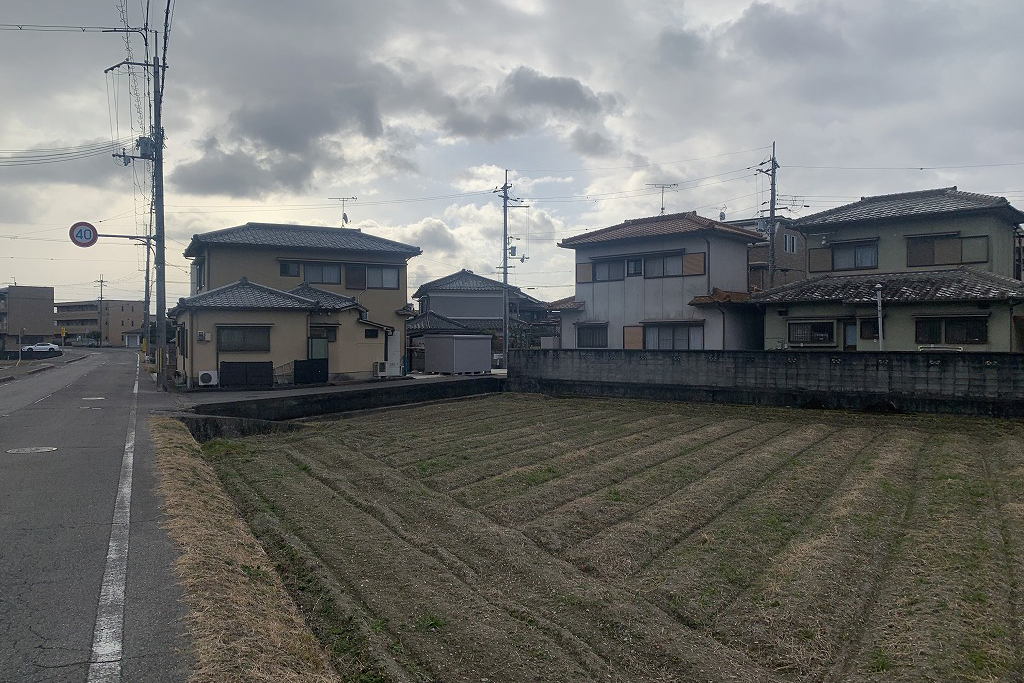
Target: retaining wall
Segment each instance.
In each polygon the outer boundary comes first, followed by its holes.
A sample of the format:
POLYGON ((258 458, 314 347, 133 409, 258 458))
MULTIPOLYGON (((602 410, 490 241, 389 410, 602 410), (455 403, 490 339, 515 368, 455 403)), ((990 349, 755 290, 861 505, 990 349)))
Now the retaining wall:
POLYGON ((507 390, 564 394, 633 397, 769 405, 892 410, 1002 416, 1024 416, 1024 354, 993 353, 975 354, 964 353, 728 351, 533 350, 511 352, 507 390))

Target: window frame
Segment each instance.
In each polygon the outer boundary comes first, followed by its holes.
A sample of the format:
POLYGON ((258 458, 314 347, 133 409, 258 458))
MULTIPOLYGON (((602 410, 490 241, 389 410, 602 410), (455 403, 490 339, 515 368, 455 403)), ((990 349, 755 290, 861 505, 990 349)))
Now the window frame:
POLYGON ((615 259, 599 259, 593 261, 592 282, 615 282, 625 280, 625 260, 621 258, 615 259), (617 266, 619 271, 616 275, 612 273, 613 266, 617 266), (606 268, 607 272, 603 278, 601 275, 602 267, 606 268))
POLYGON ((704 350, 705 338, 703 321, 698 323, 653 323, 643 325, 643 349, 648 350, 704 350), (700 329, 700 343, 696 348, 693 344, 693 335, 696 329, 700 329), (662 342, 666 332, 671 335, 671 344, 667 347, 663 347, 662 342), (656 334, 657 345, 651 346, 651 333, 656 334), (682 335, 685 335, 686 346, 678 344, 682 335))
POLYGON ((271 325, 224 325, 216 327, 216 349, 218 353, 269 353, 271 349, 271 325), (242 337, 239 343, 229 344, 223 335, 225 332, 232 333, 240 332, 242 337))
POLYGON ((642 277, 644 273, 644 258, 626 258, 626 277, 642 277))
POLYGON ((798 251, 798 245, 797 236, 789 233, 783 233, 784 249, 784 253, 796 254, 798 251), (793 248, 789 248, 791 244, 793 248))
POLYGON ((608 325, 606 324, 581 324, 576 326, 576 344, 578 349, 604 349, 608 348, 608 325), (584 338, 580 333, 587 334, 593 333, 596 335, 595 344, 583 344, 584 338), (603 333, 603 344, 601 337, 603 333))
POLYGON ((295 261, 282 261, 279 265, 279 273, 280 277, 293 277, 297 278, 302 277, 302 266, 301 262, 295 261), (290 272, 294 268, 294 273, 290 272))
POLYGON ((655 255, 644 257, 643 272, 644 279, 654 279, 678 277, 683 277, 685 271, 684 264, 685 251, 675 254, 669 254, 655 255), (668 264, 670 260, 674 263, 678 262, 677 272, 666 274, 668 264))
POLYGON ((832 257, 832 271, 871 270, 878 269, 879 248, 879 244, 877 240, 863 242, 855 242, 835 243, 831 245, 832 257), (837 267, 836 262, 837 250, 848 250, 852 250, 853 266, 837 267), (860 250, 869 248, 873 251, 873 264, 869 265, 857 265, 860 250))
POLYGON ((787 339, 789 344, 796 344, 802 346, 836 346, 836 320, 793 320, 787 321, 787 339), (830 333, 826 339, 817 340, 812 338, 814 335, 813 328, 810 328, 809 340, 799 339, 794 339, 794 331, 795 327, 804 326, 813 326, 815 325, 828 325, 830 333))
POLYGON ((400 290, 401 278, 400 268, 398 266, 384 265, 367 265, 365 268, 365 279, 366 289, 400 290), (393 272, 394 276, 394 286, 384 285, 384 272, 393 272))
POLYGON ((341 263, 337 262, 303 262, 303 282, 310 284, 341 284, 341 263), (337 271, 337 280, 325 279, 324 270, 329 267, 334 267, 337 271), (320 279, 311 279, 309 271, 311 267, 320 269, 320 279))

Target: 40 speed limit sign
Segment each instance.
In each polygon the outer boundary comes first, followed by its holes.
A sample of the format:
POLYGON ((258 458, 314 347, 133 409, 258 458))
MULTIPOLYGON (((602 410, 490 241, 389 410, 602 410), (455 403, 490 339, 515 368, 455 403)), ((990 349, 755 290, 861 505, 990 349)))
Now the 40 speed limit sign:
POLYGON ((97 231, 93 225, 87 222, 77 222, 70 228, 70 237, 72 242, 78 246, 83 247, 89 247, 97 243, 98 235, 97 231))

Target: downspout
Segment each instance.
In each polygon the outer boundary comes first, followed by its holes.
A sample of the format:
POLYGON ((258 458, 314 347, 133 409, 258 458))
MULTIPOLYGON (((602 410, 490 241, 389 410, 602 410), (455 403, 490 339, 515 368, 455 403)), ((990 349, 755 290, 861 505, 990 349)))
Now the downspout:
MULTIPOLYGON (((711 275, 711 244, 706 231, 702 231, 702 236, 706 244, 705 261, 706 283, 706 291, 709 296, 712 294, 711 275)), ((725 332, 725 316, 720 307, 716 304, 722 314, 722 350, 724 350, 725 332)))
POLYGON ((726 349, 726 315, 724 310, 721 305, 716 303, 716 307, 720 313, 722 317, 722 340, 721 349, 724 350, 726 349))
POLYGON ((1014 335, 1015 331, 1014 320, 1014 309, 1023 302, 1021 301, 1016 301, 1011 298, 1009 301, 1009 313, 1010 311, 1009 320, 1009 335, 1008 352, 1014 352, 1014 335))

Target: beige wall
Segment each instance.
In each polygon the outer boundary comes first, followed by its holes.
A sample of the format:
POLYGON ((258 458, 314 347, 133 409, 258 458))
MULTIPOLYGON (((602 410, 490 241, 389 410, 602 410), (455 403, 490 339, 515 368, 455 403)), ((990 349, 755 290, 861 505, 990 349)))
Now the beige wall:
POLYGON ((144 322, 144 305, 143 301, 104 299, 102 303, 102 316, 99 315, 100 301, 94 300, 56 303, 56 314, 51 314, 51 318, 55 319, 54 334, 60 336, 61 328, 65 329, 67 338, 86 335, 98 331, 102 323, 101 337, 104 345, 117 346, 123 345, 123 332, 141 329, 144 322), (87 306, 90 310, 68 310, 87 306), (89 320, 92 322, 82 324, 74 321, 89 320))
MULTIPOLYGON (((1007 305, 993 303, 989 309, 983 309, 974 304, 917 304, 913 306, 883 306, 885 351, 917 351, 921 345, 916 342, 916 320, 928 316, 988 316, 988 344, 957 344, 966 352, 1018 352, 1024 350, 1014 329, 1010 310, 1007 305)), ((879 351, 878 341, 860 339, 860 320, 877 318, 876 306, 851 306, 823 303, 810 304, 768 305, 765 314, 765 350, 803 348, 818 350, 843 350, 842 324, 836 324, 834 343, 829 345, 806 345, 790 344, 788 336, 788 323, 806 321, 836 321, 857 319, 858 323, 857 351, 879 351), (787 311, 785 317, 778 314, 780 309, 787 311)), ((1016 314, 1021 314, 1023 307, 1018 307, 1016 314)))
POLYGON ((178 349, 177 369, 186 379, 189 387, 198 386, 197 376, 202 371, 219 370, 219 362, 272 362, 276 368, 297 360, 305 360, 308 356, 307 342, 309 325, 337 326, 337 341, 328 343, 328 371, 332 379, 354 379, 372 377, 373 362, 384 360, 385 332, 381 330, 377 339, 366 339, 363 331, 369 327, 359 321, 357 308, 325 315, 312 315, 303 310, 271 311, 245 311, 201 310, 185 311, 178 315, 177 324, 184 327, 188 341, 186 350, 178 349), (270 326, 270 352, 218 352, 216 338, 217 327, 227 325, 270 326), (206 332, 208 341, 198 341, 198 331, 206 332))
MULTIPOLYGON (((809 264, 812 250, 830 247, 833 243, 878 238, 878 267, 874 269, 863 269, 835 272, 907 272, 959 267, 960 264, 907 267, 907 236, 958 232, 962 238, 988 235, 989 260, 985 263, 969 263, 971 267, 1010 277, 1014 276, 1014 226, 992 216, 969 216, 930 220, 894 221, 877 224, 836 229, 824 227, 809 227, 805 229, 809 264)), ((809 265, 807 274, 813 276, 824 271, 812 271, 809 265)))
POLYGON ((200 288, 197 283, 193 283, 193 294, 236 282, 242 278, 287 292, 303 283, 301 269, 299 277, 281 277, 279 264, 283 261, 322 261, 342 263, 340 284, 314 283, 317 288, 355 298, 366 309, 369 320, 393 327, 401 338, 401 348, 405 349, 404 328, 404 317, 396 315, 395 311, 407 304, 407 262, 402 256, 375 253, 369 256, 346 252, 288 250, 262 249, 228 246, 207 245, 205 252, 205 286, 200 288), (399 289, 377 289, 351 290, 345 287, 345 275, 344 266, 346 262, 360 264, 392 265, 399 267, 399 289))

